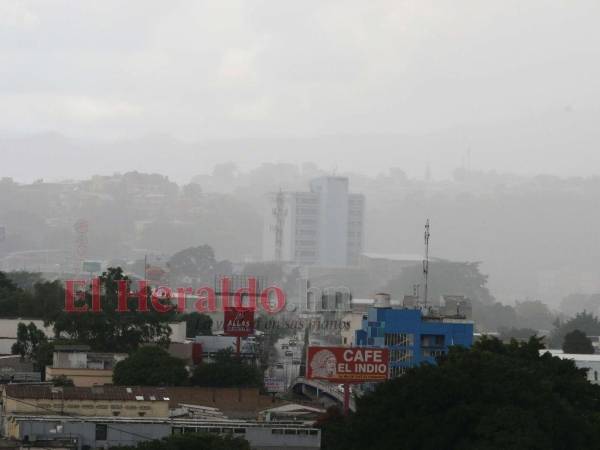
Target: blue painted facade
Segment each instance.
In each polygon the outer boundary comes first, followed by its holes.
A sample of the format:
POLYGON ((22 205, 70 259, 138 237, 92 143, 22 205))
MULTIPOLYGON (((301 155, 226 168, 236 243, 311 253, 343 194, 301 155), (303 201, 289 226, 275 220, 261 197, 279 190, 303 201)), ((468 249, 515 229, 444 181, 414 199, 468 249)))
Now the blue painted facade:
POLYGON ((435 358, 448 351, 449 346, 458 345, 468 347, 472 346, 474 326, 471 321, 457 319, 423 316, 420 309, 399 309, 371 307, 362 322, 362 329, 356 331, 355 343, 359 346, 389 347, 390 351, 390 368, 391 376, 401 375, 408 368, 425 362, 435 364, 435 358))

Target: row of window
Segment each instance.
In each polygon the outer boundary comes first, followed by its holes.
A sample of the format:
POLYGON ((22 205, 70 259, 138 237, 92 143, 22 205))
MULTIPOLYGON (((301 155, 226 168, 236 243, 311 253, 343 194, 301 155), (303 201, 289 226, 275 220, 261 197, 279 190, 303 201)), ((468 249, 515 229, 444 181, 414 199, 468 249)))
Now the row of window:
POLYGON ((314 240, 296 240, 295 242, 296 246, 316 246, 317 244, 318 243, 314 240))
POLYGON ((172 434, 196 433, 201 432, 205 432, 219 434, 246 434, 246 428, 224 427, 172 427, 172 434))
MULTIPOLYGON (((40 403, 38 406, 39 408, 50 409, 107 409, 118 410, 123 409, 123 406, 115 404, 111 405, 103 404, 96 405, 92 404, 80 404, 58 403, 53 404, 47 403, 40 403)), ((124 409, 133 410, 152 410, 151 406, 143 405, 125 405, 124 409)))
POLYGON ((317 235, 317 231, 313 229, 297 229, 296 232, 296 236, 315 236, 317 235))
POLYGON ((390 377, 393 378, 400 376, 405 374, 408 369, 407 367, 391 367, 390 370, 390 377))
MULTIPOLYGON (((246 428, 224 427, 172 427, 172 434, 179 434, 190 433, 205 432, 219 434, 246 434, 246 428)), ((314 429, 305 429, 283 428, 273 428, 270 434, 277 435, 318 435, 318 430, 314 429)))
POLYGON ((318 435, 318 430, 314 429, 307 430, 303 429, 296 429, 286 428, 284 429, 273 429, 272 428, 271 433, 275 435, 318 435))
POLYGON ((397 345, 404 346, 414 346, 414 334, 404 333, 385 333, 384 340, 384 345, 389 346, 393 346, 397 345))
POLYGON ((411 361, 413 357, 413 352, 412 350, 402 349, 392 349, 390 352, 390 361, 393 362, 402 362, 411 361))

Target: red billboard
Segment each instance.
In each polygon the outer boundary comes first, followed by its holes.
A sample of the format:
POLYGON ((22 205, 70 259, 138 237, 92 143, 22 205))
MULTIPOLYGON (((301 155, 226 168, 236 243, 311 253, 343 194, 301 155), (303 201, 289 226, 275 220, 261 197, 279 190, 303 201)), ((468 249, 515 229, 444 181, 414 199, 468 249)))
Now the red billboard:
POLYGON ((245 309, 227 308, 224 313, 224 334, 230 336, 236 336, 245 337, 254 333, 254 309, 245 309))
POLYGON ((307 361, 307 378, 327 381, 337 383, 356 383, 385 381, 388 377, 389 359, 389 350, 385 348, 353 347, 309 347, 307 361))

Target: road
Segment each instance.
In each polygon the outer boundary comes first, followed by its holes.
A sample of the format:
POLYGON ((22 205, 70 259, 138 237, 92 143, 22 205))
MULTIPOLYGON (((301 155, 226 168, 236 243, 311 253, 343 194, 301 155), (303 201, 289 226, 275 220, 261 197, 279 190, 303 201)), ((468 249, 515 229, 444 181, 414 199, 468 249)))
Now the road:
POLYGON ((303 343, 299 338, 296 342, 296 346, 289 346, 289 342, 293 338, 289 337, 285 337, 277 341, 275 346, 276 352, 276 357, 271 366, 268 370, 268 374, 272 377, 280 378, 284 380, 286 389, 290 386, 291 382, 300 375, 300 362, 302 359, 303 347, 303 343), (282 349, 282 346, 288 346, 288 349, 282 349), (297 365, 293 363, 297 361, 297 365))

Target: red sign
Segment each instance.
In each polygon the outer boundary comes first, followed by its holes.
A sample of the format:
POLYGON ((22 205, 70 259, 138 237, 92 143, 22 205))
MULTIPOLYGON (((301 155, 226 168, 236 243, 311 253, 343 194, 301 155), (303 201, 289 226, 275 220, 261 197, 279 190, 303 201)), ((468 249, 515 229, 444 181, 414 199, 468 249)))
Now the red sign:
POLYGON ((308 347, 307 378, 323 380, 338 383, 356 383, 384 381, 388 378, 389 356, 389 350, 385 348, 353 347, 308 347))
POLYGON ((224 313, 224 335, 245 337, 254 333, 254 309, 245 309, 227 308, 224 313))

